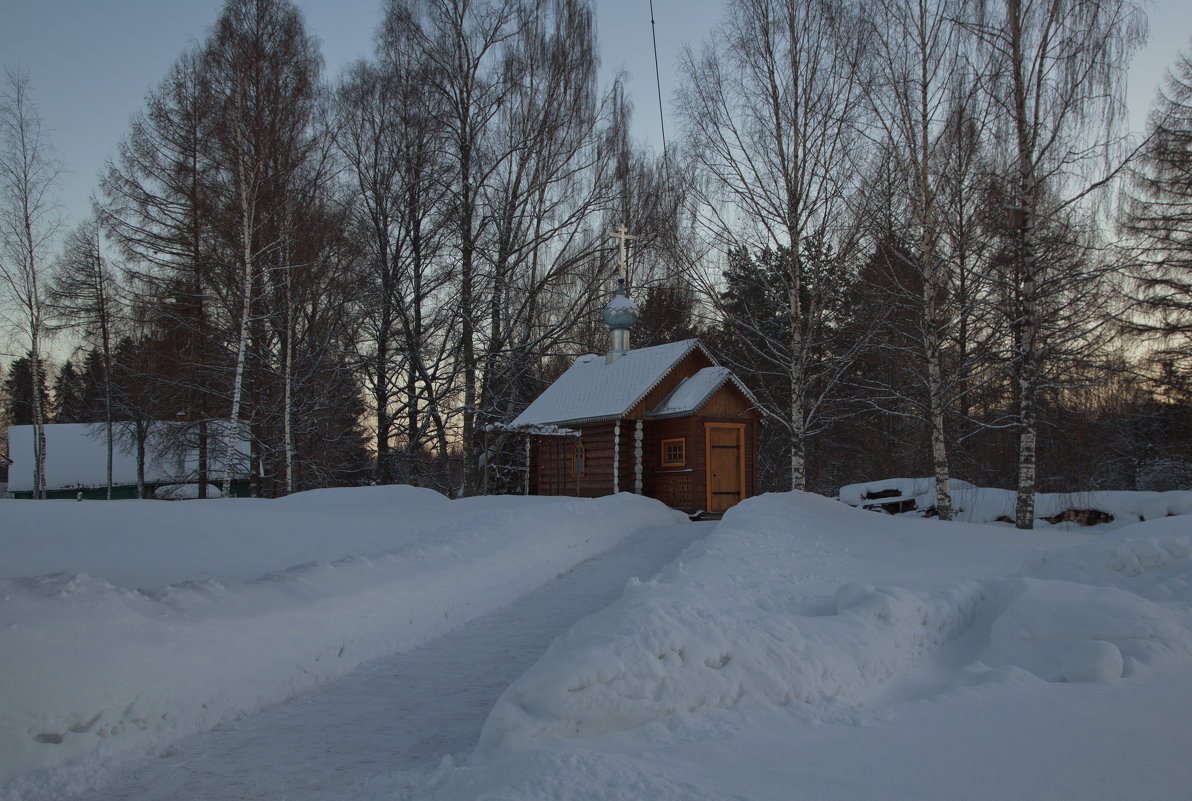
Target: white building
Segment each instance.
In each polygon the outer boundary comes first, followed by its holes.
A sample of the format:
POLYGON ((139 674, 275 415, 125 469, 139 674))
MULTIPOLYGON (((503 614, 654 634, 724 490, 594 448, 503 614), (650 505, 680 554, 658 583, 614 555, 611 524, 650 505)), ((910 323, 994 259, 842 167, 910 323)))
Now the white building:
MULTIPOLYGON (((88 497, 105 497, 107 484, 107 455, 106 430, 104 424, 47 424, 45 428, 45 487, 49 497, 74 497, 81 491, 88 497)), ((194 430, 193 424, 156 422, 151 425, 145 444, 144 475, 150 494, 157 488, 169 485, 194 484, 198 479, 198 450, 194 443, 188 440, 188 429, 194 430)), ((34 491, 34 468, 33 425, 9 426, 8 433, 9 476, 8 492, 15 497, 26 497, 34 491)), ((137 483, 137 461, 134 443, 128 433, 132 424, 117 423, 113 442, 112 471, 113 497, 134 497, 137 483)), ((208 483, 218 485, 222 480, 225 448, 218 424, 209 424, 209 431, 216 431, 216 435, 208 435, 208 483)), ((236 480, 242 483, 249 475, 249 444, 242 440, 237 449, 239 458, 233 467, 236 480)))

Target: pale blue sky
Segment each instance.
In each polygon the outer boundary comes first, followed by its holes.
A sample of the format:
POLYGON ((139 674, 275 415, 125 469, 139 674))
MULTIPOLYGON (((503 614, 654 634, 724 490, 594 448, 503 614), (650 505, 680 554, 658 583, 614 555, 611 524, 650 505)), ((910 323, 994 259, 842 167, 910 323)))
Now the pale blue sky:
MULTIPOLYGON (((146 91, 155 86, 188 42, 201 40, 223 6, 223 0, 0 0, 0 63, 30 70, 34 95, 65 169, 59 195, 70 223, 85 213, 96 175, 125 132, 129 117, 141 108, 146 91)), ((606 79, 620 68, 630 73, 628 86, 636 107, 636 134, 659 150, 658 114, 650 34, 649 0, 595 0, 606 79)), ((328 77, 335 78, 344 64, 371 52, 372 35, 379 20, 381 0, 295 0, 305 14, 308 30, 320 39, 328 77)), ((1152 21, 1151 41, 1131 66, 1130 111, 1133 127, 1140 128, 1159 78, 1192 36, 1192 4, 1187 0, 1143 0, 1152 21)), ((700 43, 723 15, 723 0, 654 0, 668 136, 678 132, 668 109, 674 86, 673 73, 682 45, 700 43)))

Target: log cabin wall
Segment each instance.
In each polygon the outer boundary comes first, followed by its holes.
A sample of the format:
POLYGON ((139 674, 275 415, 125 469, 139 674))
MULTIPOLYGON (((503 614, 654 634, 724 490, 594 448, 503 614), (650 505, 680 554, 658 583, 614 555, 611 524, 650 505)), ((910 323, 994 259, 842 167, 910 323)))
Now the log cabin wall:
MULTIPOLYGON (((581 432, 580 438, 568 436, 536 436, 531 451, 532 493, 540 495, 560 495, 584 497, 600 497, 613 492, 612 468, 613 464, 613 422, 572 427, 581 432), (581 475, 576 475, 576 444, 583 444, 583 469, 581 475)), ((626 426, 622 423, 622 460, 624 459, 626 426)), ((632 462, 628 468, 632 476, 632 462)), ((632 492, 632 482, 627 489, 632 492)), ((632 449, 628 455, 632 461, 632 449)))
MULTIPOLYGON (((707 477, 705 423, 744 423, 744 485, 746 498, 756 492, 756 447, 760 415, 734 385, 726 384, 708 400, 697 415, 663 419, 643 419, 642 468, 643 494, 655 498, 672 507, 690 512, 706 506, 707 477), (663 465, 663 441, 683 439, 685 460, 682 465, 663 465)), ((577 482, 575 452, 577 441, 574 437, 535 437, 531 450, 531 492, 535 494, 598 497, 613 493, 614 421, 569 427, 580 430, 584 453, 584 469, 577 482)), ((637 418, 621 419, 618 467, 620 492, 634 492, 634 438, 637 418)), ((701 353, 695 352, 686 359, 631 412, 644 416, 644 411, 654 407, 685 377, 706 364, 701 353)))
POLYGON ((688 416, 647 422, 647 434, 643 452, 644 494, 653 497, 674 508, 692 511, 698 508, 695 499, 702 496, 704 485, 703 429, 697 417, 688 416), (684 459, 682 466, 663 466, 663 441, 683 439, 684 459))
MULTIPOLYGON (((599 497, 612 494, 613 444, 614 422, 606 422, 587 425, 580 427, 582 434, 580 439, 584 447, 584 469, 578 480, 578 496, 583 497, 599 497)), ((571 467, 575 468, 573 458, 571 467)), ((572 474, 574 479, 574 468, 572 474)))
POLYGON ((755 494, 756 455, 759 415, 744 395, 734 385, 726 384, 707 401, 697 415, 648 421, 645 454, 645 494, 675 508, 690 512, 706 507, 707 461, 705 423, 726 423, 745 424, 744 439, 744 476, 745 498, 755 494), (673 439, 684 439, 685 460, 682 466, 663 466, 663 442, 673 439))
POLYGON ((569 484, 567 464, 573 451, 575 439, 570 437, 534 437, 531 452, 531 494, 546 495, 573 495, 575 486, 573 474, 569 484))

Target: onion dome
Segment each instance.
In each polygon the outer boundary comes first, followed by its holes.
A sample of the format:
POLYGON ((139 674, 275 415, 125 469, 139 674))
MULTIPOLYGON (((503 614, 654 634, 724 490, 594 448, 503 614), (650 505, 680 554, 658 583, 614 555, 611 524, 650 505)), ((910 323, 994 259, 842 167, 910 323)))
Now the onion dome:
POLYGON ((603 310, 603 319, 611 330, 627 330, 633 327, 638 320, 639 310, 635 302, 625 294, 624 279, 618 279, 618 285, 615 293, 603 310))

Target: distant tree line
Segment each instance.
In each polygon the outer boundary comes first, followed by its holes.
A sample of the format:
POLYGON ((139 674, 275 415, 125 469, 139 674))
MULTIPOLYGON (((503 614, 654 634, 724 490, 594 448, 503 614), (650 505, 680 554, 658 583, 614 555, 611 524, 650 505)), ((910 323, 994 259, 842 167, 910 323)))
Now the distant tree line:
POLYGON ((1190 189, 1192 67, 1182 58, 1157 102, 1146 141, 1135 149, 1118 124, 1124 69, 1146 26, 1129 0, 998 0, 882 0, 875 5, 814 0, 731 0, 718 34, 682 59, 681 144, 658 158, 632 141, 630 105, 619 81, 601 88, 591 0, 386 0, 373 54, 326 81, 317 45, 289 0, 229 0, 205 39, 186 50, 148 96, 98 183, 92 214, 62 240, 50 206, 55 165, 29 96, 28 77, 9 71, 5 98, 4 279, 15 342, 3 378, 9 423, 98 422, 141 443, 154 423, 168 420, 198 457, 199 483, 229 481, 227 420, 250 442, 254 492, 267 497, 330 484, 411 482, 459 495, 521 487, 521 443, 500 430, 580 353, 607 348, 597 313, 618 271, 613 230, 623 224, 634 234, 628 280, 643 312, 633 339, 637 347, 698 335, 755 391, 765 417, 760 466, 764 488, 832 491, 842 483, 893 474, 935 475, 940 516, 951 515, 950 477, 1019 489, 1018 525, 1031 526, 1036 489, 1165 488, 1189 484, 1190 189), (60 328, 82 344, 48 377, 43 339, 60 328))

